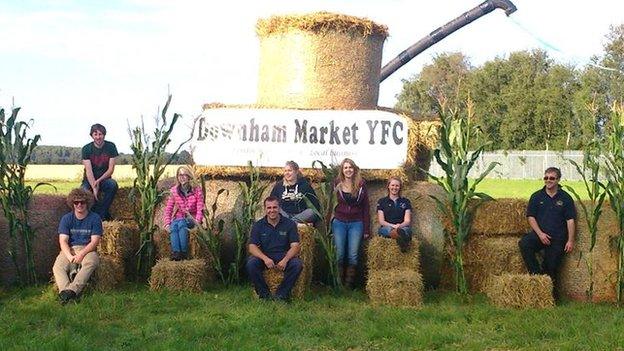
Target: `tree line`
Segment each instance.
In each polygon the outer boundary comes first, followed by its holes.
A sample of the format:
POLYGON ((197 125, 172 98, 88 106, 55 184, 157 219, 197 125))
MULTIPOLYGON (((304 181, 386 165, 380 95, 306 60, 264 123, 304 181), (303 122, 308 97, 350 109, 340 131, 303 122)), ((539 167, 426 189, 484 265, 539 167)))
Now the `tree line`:
MULTIPOLYGON (((38 145, 32 153, 31 164, 81 164, 82 162, 81 147, 54 146, 50 145, 38 145)), ((193 160, 191 154, 187 151, 182 151, 173 158, 171 164, 192 164, 193 160)), ((132 164, 132 155, 128 154, 120 153, 116 160, 116 164, 132 164)), ((164 157, 167 158, 171 156, 169 153, 165 153, 164 157)))
POLYGON ((605 129, 613 102, 624 100, 624 24, 611 27, 601 54, 594 56, 589 64, 579 68, 555 62, 543 49, 514 52, 505 57, 499 57, 475 68, 462 52, 444 53, 436 56, 431 64, 424 66, 420 73, 404 82, 395 107, 421 116, 438 115, 438 101, 443 98, 449 106, 463 106, 468 99, 473 100, 475 116, 483 135, 490 142, 488 150, 531 149, 582 149, 585 143, 591 140, 594 132, 601 133, 605 129))

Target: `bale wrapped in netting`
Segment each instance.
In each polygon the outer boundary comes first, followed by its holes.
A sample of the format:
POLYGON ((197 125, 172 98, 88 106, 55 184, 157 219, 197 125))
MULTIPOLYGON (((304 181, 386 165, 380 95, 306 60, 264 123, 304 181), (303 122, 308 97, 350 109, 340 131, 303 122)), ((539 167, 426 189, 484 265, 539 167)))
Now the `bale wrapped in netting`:
POLYGON ((554 301, 552 293, 553 286, 550 277, 546 275, 512 274, 501 274, 503 275, 492 276, 490 279, 486 289, 486 294, 493 304, 499 307, 524 309, 525 308, 546 308, 554 306, 554 301))
MULTIPOLYGON (((310 288, 313 273, 315 244, 315 231, 314 227, 310 225, 299 224, 297 225, 300 238, 301 251, 299 257, 302 261, 303 267, 302 271, 293 289, 292 294, 292 298, 303 299, 305 294, 310 288)), ((266 269, 263 274, 271 293, 274 294, 281 283, 283 279, 283 272, 276 269, 267 270, 266 269)))
POLYGON ((577 205, 578 218, 577 223, 577 232, 574 250, 564 256, 557 283, 560 294, 570 299, 581 301, 587 301, 587 294, 591 280, 588 269, 589 259, 593 257, 594 280, 593 302, 615 302, 617 298, 616 293, 618 258, 616 236, 618 232, 618 224, 616 216, 609 204, 605 202, 602 215, 598 223, 598 231, 592 255, 589 254, 590 236, 584 214, 579 205, 577 205))
POLYGON ((374 109, 377 104, 383 43, 388 34, 385 26, 377 24, 367 19, 325 12, 310 13, 312 14, 276 16, 259 20, 256 27, 256 32, 260 40, 260 63, 258 93, 258 104, 263 106, 314 109, 374 109))
MULTIPOLYGON (((118 287, 124 281, 124 272, 122 263, 117 258, 110 255, 100 254, 99 257, 99 263, 82 292, 83 294, 91 291, 106 292, 111 291, 118 287)), ((58 292, 58 287, 52 273, 51 282, 53 285, 53 291, 58 292)))
POLYGON ((133 221, 123 221, 113 220, 113 221, 103 221, 103 235, 97 249, 99 254, 108 255, 113 257, 123 264, 126 278, 132 277, 136 268, 136 253, 140 246, 139 242, 138 227, 133 221))
POLYGON ((407 252, 403 253, 400 250, 396 240, 375 235, 369 242, 367 253, 367 262, 369 272, 373 272, 387 270, 413 270, 418 272, 420 268, 420 258, 418 241, 414 238, 411 243, 410 247, 407 252))
POLYGON ((178 261, 172 261, 168 259, 160 259, 152 269, 151 275, 149 281, 150 289, 154 291, 162 290, 177 291, 200 292, 204 290, 209 282, 208 269, 206 261, 202 259, 197 259, 178 261))
MULTIPOLYGON (((468 285, 469 291, 473 293, 484 292, 489 280, 492 275, 498 275, 506 273, 517 274, 526 274, 527 270, 518 247, 518 242, 523 234, 518 234, 515 236, 509 236, 489 237, 481 235, 471 235, 464 249, 463 257, 464 267, 464 271, 468 285)), ((442 287, 451 290, 454 286, 454 271, 452 262, 453 258, 452 253, 448 252, 446 256, 441 275, 442 287)))
POLYGON ((134 220, 134 216, 133 207, 136 202, 130 198, 130 194, 133 188, 131 187, 119 187, 111 205, 109 211, 112 218, 116 220, 134 220))
POLYGON ((423 288, 422 276, 417 271, 393 269, 393 270, 370 271, 366 287, 366 291, 372 304, 375 305, 387 305, 418 308, 422 306, 423 288))
MULTIPOLYGON (((525 233, 531 230, 526 217, 527 200, 519 199, 498 199, 494 201, 486 201, 479 206, 474 214, 470 233, 482 235, 493 236, 516 235, 519 233, 525 233)), ((456 232, 449 218, 445 216, 445 229, 452 234, 456 232)))
MULTIPOLYGON (((61 217, 70 211, 66 204, 66 195, 35 194, 28 206, 29 224, 36 234, 33 240, 34 266, 38 278, 44 281, 49 277, 55 260, 60 250, 58 239, 58 225, 61 217)), ((7 252, 11 245, 9 236, 8 223, 1 210, 0 212, 0 249, 2 249, 0 256, 0 285, 11 285, 17 281, 17 272, 14 264, 7 252)), ((25 274, 26 258, 22 240, 18 237, 16 253, 18 266, 21 272, 25 274)))

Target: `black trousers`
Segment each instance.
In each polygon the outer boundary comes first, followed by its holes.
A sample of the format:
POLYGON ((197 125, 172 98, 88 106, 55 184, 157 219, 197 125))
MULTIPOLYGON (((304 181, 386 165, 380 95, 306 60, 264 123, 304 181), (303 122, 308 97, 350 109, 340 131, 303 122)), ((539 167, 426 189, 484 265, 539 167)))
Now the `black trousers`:
POLYGON ((550 245, 544 245, 535 232, 530 232, 522 237, 522 238, 519 242, 520 251, 528 271, 531 274, 546 274, 550 276, 553 283, 553 287, 556 287, 558 272, 560 266, 563 258, 566 241, 565 239, 556 239, 554 238, 550 240, 550 245), (544 257, 542 265, 540 266, 535 254, 543 250, 544 252, 544 257))

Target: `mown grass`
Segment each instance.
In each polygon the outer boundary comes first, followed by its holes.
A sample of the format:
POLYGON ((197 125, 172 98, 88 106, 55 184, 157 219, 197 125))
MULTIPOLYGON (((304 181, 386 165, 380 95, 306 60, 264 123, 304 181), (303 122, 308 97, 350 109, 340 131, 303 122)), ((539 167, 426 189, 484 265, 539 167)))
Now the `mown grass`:
POLYGON ((142 286, 130 284, 121 290, 105 294, 95 293, 86 296, 80 303, 61 306, 49 287, 29 288, 3 294, 0 298, 1 310, 0 349, 82 350, 86 349, 117 350, 123 349, 170 350, 206 349, 211 350, 358 350, 467 349, 471 350, 500 349, 614 350, 623 348, 624 340, 621 325, 624 320, 624 311, 611 305, 568 303, 550 310, 504 310, 490 306, 481 295, 470 301, 464 301, 449 293, 429 293, 422 310, 388 307, 372 307, 362 292, 346 293, 342 295, 320 292, 304 301, 296 301, 289 305, 261 302, 252 297, 250 287, 214 288, 202 294, 151 292, 142 286))

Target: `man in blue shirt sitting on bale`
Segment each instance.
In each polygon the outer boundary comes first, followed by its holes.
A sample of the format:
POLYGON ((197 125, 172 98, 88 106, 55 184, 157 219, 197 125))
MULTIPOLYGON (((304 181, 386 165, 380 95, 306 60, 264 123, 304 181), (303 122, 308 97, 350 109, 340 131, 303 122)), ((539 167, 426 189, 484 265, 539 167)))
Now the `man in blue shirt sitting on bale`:
POLYGON ((249 257, 246 266, 248 274, 258 296, 262 299, 288 301, 291 292, 303 268, 301 260, 297 257, 300 251, 299 237, 296 223, 291 220, 280 215, 279 198, 271 196, 264 199, 264 206, 265 216, 254 224, 251 231, 249 245, 249 257), (264 269, 276 269, 284 272, 284 278, 273 297, 263 276, 264 269))
POLYGON ((576 210, 572 197, 559 186, 561 175, 559 168, 551 167, 546 169, 544 178, 545 186, 540 190, 532 194, 527 207, 526 215, 532 230, 521 239, 519 243, 520 250, 529 274, 546 274, 550 276, 553 283, 555 300, 559 298, 556 286, 558 270, 564 254, 572 251, 574 246, 576 210), (535 255, 540 250, 544 250, 544 257, 541 269, 535 255))

